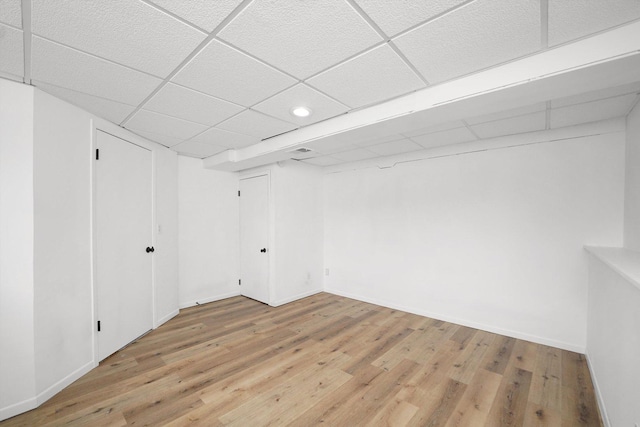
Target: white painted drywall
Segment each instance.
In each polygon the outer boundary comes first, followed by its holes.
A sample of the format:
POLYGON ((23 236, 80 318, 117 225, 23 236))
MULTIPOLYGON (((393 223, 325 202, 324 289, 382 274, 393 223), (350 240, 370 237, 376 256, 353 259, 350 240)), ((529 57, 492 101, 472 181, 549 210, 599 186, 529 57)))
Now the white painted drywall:
POLYGON ((35 214, 34 267, 35 297, 34 304, 37 395, 41 394, 79 369, 90 369, 93 365, 93 324, 92 320, 90 199, 91 193, 90 167, 91 163, 91 114, 41 91, 35 90, 34 136, 34 210, 35 214))
POLYGON ((275 280, 272 286, 272 305, 280 305, 322 291, 323 287, 323 223, 322 194, 323 176, 321 168, 294 161, 286 161, 272 166, 272 194, 274 198, 274 216, 275 220, 274 249, 270 254, 274 257, 275 273, 275 280))
POLYGON ((33 243, 34 222, 33 199, 33 116, 34 88, 0 79, 0 344, 0 420, 10 417, 33 407, 35 400, 34 312, 33 243))
POLYGON ((156 173, 155 192, 156 196, 155 207, 154 257, 155 315, 154 326, 156 327, 178 314, 179 304, 178 229, 178 154, 168 149, 157 149, 155 153, 155 167, 156 173))
POLYGON ((222 172, 204 169, 201 160, 178 155, 178 196, 179 234, 179 303, 181 308, 216 300, 239 294, 239 223, 238 174, 230 172, 222 172))
MULTIPOLYGON (((608 133, 611 128, 603 125, 602 129, 594 128, 593 136, 579 137, 579 131, 562 130, 563 141, 535 143, 508 148, 519 141, 516 137, 503 138, 503 148, 442 157, 422 161, 416 160, 379 170, 374 162, 361 164, 329 169, 324 181, 325 235, 325 267, 330 269, 330 275, 325 277, 325 290, 396 308, 572 350, 584 351, 586 343, 587 257, 582 248, 584 244, 619 246, 622 242, 624 160, 624 129, 608 133)), ((536 134, 537 141, 554 140, 559 133, 536 134)), ((465 149, 473 152, 474 144, 464 144, 465 149)))
POLYGON ((638 103, 626 118, 626 142, 625 197, 624 236, 624 244, 626 248, 638 251, 640 251, 640 103, 638 103))
POLYGON ((601 411, 608 421, 607 426, 634 426, 634 423, 640 423, 640 390, 637 385, 640 378, 640 314, 640 289, 617 273, 595 256, 591 256, 589 266, 589 306, 587 354, 595 385, 601 401, 601 411))

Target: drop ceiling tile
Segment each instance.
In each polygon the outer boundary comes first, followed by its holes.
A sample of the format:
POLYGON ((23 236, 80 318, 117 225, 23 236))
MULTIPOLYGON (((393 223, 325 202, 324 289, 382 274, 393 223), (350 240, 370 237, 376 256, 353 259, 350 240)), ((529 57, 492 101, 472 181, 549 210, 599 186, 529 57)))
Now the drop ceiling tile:
POLYGON ((476 140, 476 137, 465 127, 445 131, 437 132, 419 136, 411 137, 412 140, 417 143, 426 148, 436 147, 438 146, 449 145, 476 140))
POLYGON ((208 0, 192 0, 186 1, 164 0, 153 0, 153 3, 209 32, 215 29, 241 2, 241 0, 218 0, 214 1, 208 0))
POLYGON ((287 1, 255 0, 218 34, 223 39, 276 67, 299 78, 304 79, 372 46, 382 40, 372 27, 344 0, 302 1, 287 1))
POLYGON ((540 112, 488 122, 482 123, 470 127, 479 137, 484 139, 497 137, 501 136, 518 134, 544 130, 546 126, 546 111, 540 112))
POLYGON ((197 55, 174 77, 173 81, 196 90, 245 106, 253 105, 296 83, 296 80, 216 40, 213 40, 197 55))
POLYGON ((0 22, 19 28, 22 28, 21 0, 2 0, 0 3, 0 22))
POLYGON ((32 0, 32 29, 33 33, 109 60, 165 78, 206 38, 205 34, 153 7, 141 1, 121 0, 97 1, 66 1, 32 0))
POLYGON ((392 36, 413 26, 429 19, 461 4, 464 3, 464 0, 441 0, 419 1, 390 1, 368 0, 354 0, 367 14, 387 35, 392 36))
POLYGON ((466 122, 471 125, 482 123, 495 121, 513 117, 521 116, 538 112, 546 110, 546 103, 540 103, 532 105, 521 108, 518 108, 499 112, 465 119, 466 122))
POLYGON ((347 107, 304 84, 299 84, 258 104, 252 108, 283 120, 296 123, 303 126, 307 125, 336 116, 348 111, 347 107), (291 109, 298 106, 304 106, 310 109, 312 113, 308 118, 298 117, 291 114, 291 109))
POLYGON ((408 152, 415 151, 423 149, 423 147, 414 142, 409 139, 403 139, 396 141, 388 142, 373 146, 367 147, 367 151, 368 150, 382 156, 386 156, 408 152))
POLYGON ((344 103, 354 108, 382 101, 426 87, 424 83, 414 72, 393 50, 389 45, 384 44, 320 74, 308 80, 308 83, 344 103))
POLYGON ((160 79, 145 74, 43 39, 33 36, 32 43, 32 78, 39 81, 131 105, 137 105, 141 102, 161 83, 160 79))
POLYGON ((23 31, 14 28, 6 25, 0 24, 0 71, 6 73, 17 76, 23 76, 24 70, 23 39, 23 31))
POLYGON ((626 116, 631 108, 637 100, 638 96, 634 94, 629 94, 621 96, 585 103, 568 106, 551 110, 551 128, 556 128, 591 122, 613 118, 626 116))
POLYGON ((227 148, 221 147, 216 146, 211 144, 201 143, 191 140, 183 142, 171 147, 173 151, 176 151, 181 154, 189 155, 194 157, 203 158, 211 156, 227 150, 227 148))
POLYGON ((400 140, 406 138, 400 134, 396 134, 388 136, 372 138, 365 140, 359 141, 355 140, 354 144, 359 147, 367 147, 381 144, 387 142, 391 142, 400 140))
POLYGON ((317 157, 303 160, 304 163, 306 163, 318 166, 329 166, 344 163, 344 161, 330 156, 324 156, 320 157, 317 157))
POLYGON ((216 124, 244 110, 244 107, 180 86, 174 84, 168 83, 144 105, 144 109, 195 122, 211 126, 216 124))
POLYGON ((450 122, 426 127, 401 133, 403 135, 412 138, 415 136, 419 136, 438 132, 465 127, 465 124, 461 121, 453 121, 455 122, 450 122))
POLYGON ((130 114, 135 110, 134 106, 129 105, 64 88, 59 87, 36 81, 31 81, 36 87, 56 97, 66 101, 107 120, 117 124, 121 122, 130 114))
POLYGON ((640 82, 619 86, 602 90, 589 92, 570 97, 553 100, 551 102, 551 107, 555 108, 598 100, 632 93, 640 93, 640 82))
POLYGON ((192 122, 145 110, 140 110, 129 120, 124 125, 124 127, 133 131, 150 132, 184 140, 188 139, 206 130, 207 126, 192 122))
POLYGON ((636 0, 573 0, 569 1, 553 0, 549 2, 548 17, 548 37, 549 47, 591 34, 640 18, 640 3, 636 0))
POLYGON ((191 141, 219 146, 234 149, 242 148, 259 143, 260 139, 255 137, 228 131, 214 127, 199 135, 191 139, 191 141))
POLYGON ((137 130, 132 132, 146 139, 160 144, 165 146, 170 147, 174 146, 184 141, 184 138, 178 138, 165 135, 162 135, 151 132, 146 132, 137 130))
POLYGON ((527 55, 540 49, 540 2, 528 0, 497 1, 493 0, 478 0, 415 29, 393 40, 393 41, 430 83, 438 83, 527 55))
POLYGON ((263 114, 252 110, 246 110, 241 113, 217 125, 218 128, 248 135, 263 139, 289 131, 296 128, 298 126, 263 114))
POLYGON ((360 148, 352 143, 343 140, 339 138, 335 138, 329 137, 309 142, 304 144, 304 146, 312 149, 322 154, 326 155, 349 150, 360 148))
POLYGON ((343 161, 356 161, 379 157, 379 155, 365 149, 355 149, 353 150, 345 151, 337 153, 332 154, 331 158, 332 157, 336 158, 343 161))

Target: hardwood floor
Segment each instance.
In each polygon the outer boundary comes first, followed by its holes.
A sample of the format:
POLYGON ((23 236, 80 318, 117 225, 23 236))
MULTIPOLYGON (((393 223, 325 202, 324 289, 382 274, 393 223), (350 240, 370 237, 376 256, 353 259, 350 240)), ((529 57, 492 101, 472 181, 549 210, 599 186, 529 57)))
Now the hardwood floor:
POLYGON ((183 310, 180 315, 104 360, 99 366, 35 410, 0 423, 0 427, 74 425, 103 426, 145 425, 256 426, 311 426, 320 424, 335 426, 601 426, 591 378, 583 355, 414 315, 329 294, 322 293, 275 309, 241 296, 183 310))

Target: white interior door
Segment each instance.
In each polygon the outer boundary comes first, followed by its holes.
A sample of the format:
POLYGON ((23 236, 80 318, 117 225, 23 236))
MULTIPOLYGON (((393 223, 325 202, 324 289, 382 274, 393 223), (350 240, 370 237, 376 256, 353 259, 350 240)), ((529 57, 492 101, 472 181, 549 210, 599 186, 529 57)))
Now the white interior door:
POLYGON ((240 256, 241 294, 248 297, 269 304, 269 249, 268 245, 269 231, 269 175, 264 175, 240 180, 240 256))
POLYGON ((98 158, 95 162, 96 172, 95 216, 96 220, 96 282, 97 312, 100 328, 98 335, 98 351, 100 361, 153 328, 152 299, 152 168, 151 151, 106 133, 97 131, 98 158))

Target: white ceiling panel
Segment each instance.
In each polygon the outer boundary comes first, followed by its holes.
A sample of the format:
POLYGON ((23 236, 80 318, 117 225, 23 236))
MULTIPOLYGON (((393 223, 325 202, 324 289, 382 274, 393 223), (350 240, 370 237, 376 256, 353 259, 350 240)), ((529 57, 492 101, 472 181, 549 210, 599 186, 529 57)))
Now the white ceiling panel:
POLYGON ((223 39, 276 67, 299 78, 304 79, 372 46, 382 40, 372 27, 344 0, 302 1, 287 1, 255 0, 218 34, 223 39))
POLYGON ((332 157, 336 158, 343 161, 356 161, 379 157, 379 155, 370 151, 366 149, 362 149, 358 149, 350 150, 332 154, 331 158, 332 157))
POLYGON ((154 133, 182 139, 183 140, 190 138, 207 129, 207 126, 157 113, 145 110, 140 110, 128 121, 123 125, 128 129, 154 133))
POLYGON ((33 33, 109 60, 165 78, 172 71, 206 38, 205 34, 153 7, 141 1, 123 0, 95 1, 65 1, 33 0, 32 9, 32 29, 33 33))
POLYGON ((591 122, 625 116, 630 110, 632 106, 636 103, 638 96, 634 94, 629 94, 621 96, 585 103, 568 106, 551 110, 551 128, 556 128, 591 122))
POLYGON ((208 0, 191 0, 187 1, 165 0, 153 0, 153 3, 209 32, 215 29, 224 19, 230 13, 241 3, 241 0, 218 0, 214 1, 208 0))
POLYGON ((419 136, 438 132, 465 127, 465 124, 461 121, 456 121, 427 127, 413 131, 405 132, 401 135, 412 138, 415 136, 419 136))
POLYGON ((18 28, 22 28, 21 0, 2 0, 0 3, 0 22, 5 23, 18 28))
POLYGON ((211 128, 205 132, 191 139, 191 141, 235 149, 243 148, 260 142, 259 138, 215 128, 211 128))
POLYGON ((554 100, 551 101, 551 108, 557 108, 582 103, 589 102, 601 99, 619 96, 621 95, 640 92, 640 82, 631 84, 620 86, 603 90, 590 92, 570 97, 554 100))
POLYGON ((173 137, 163 134, 158 134, 151 132, 146 132, 138 130, 132 131, 136 134, 151 141, 153 141, 165 146, 170 147, 174 146, 182 142, 185 139, 173 137))
POLYGON ((424 147, 427 148, 460 143, 476 140, 476 137, 465 127, 445 131, 437 132, 419 136, 411 137, 412 140, 424 147))
POLYGON ((33 37, 32 44, 32 78, 39 81, 131 105, 137 105, 141 102, 161 83, 160 79, 151 76, 78 51, 37 37, 33 37))
POLYGON ((423 149, 423 147, 414 142, 409 139, 403 139, 396 141, 388 142, 373 146, 367 147, 367 151, 368 150, 382 156, 386 156, 408 152, 415 151, 423 149))
POLYGON ((296 80, 244 54, 217 41, 213 40, 173 78, 175 82, 213 96, 246 106, 251 106, 296 83, 296 80))
POLYGON ((393 41, 430 83, 437 83, 479 70, 532 53, 541 48, 540 23, 540 2, 528 0, 478 0, 415 29, 401 36, 393 41))
POLYGON ((202 143, 191 140, 185 141, 174 146, 171 148, 181 154, 186 154, 194 157, 203 158, 211 156, 227 150, 227 148, 217 146, 210 144, 202 143))
POLYGON ((306 163, 318 166, 329 166, 344 163, 345 161, 329 156, 323 156, 321 157, 316 157, 308 159, 303 160, 304 163, 306 163))
POLYGON ((495 113, 481 116, 478 116, 466 119, 465 120, 468 124, 473 125, 481 123, 490 122, 504 119, 512 117, 520 116, 542 111, 546 110, 546 103, 540 103, 524 107, 495 113))
POLYGON ((546 126, 546 111, 541 111, 536 113, 487 122, 471 126, 471 129, 481 138, 491 138, 508 135, 538 131, 544 130, 546 126))
POLYGON ((419 1, 390 1, 368 0, 355 0, 356 2, 379 27, 389 36, 395 35, 413 26, 445 12, 465 2, 465 0, 441 0, 419 1))
POLYGON ((144 105, 144 109, 156 112, 211 126, 216 124, 244 110, 244 107, 180 86, 174 84, 168 83, 144 105))
POLYGON ((357 146, 350 142, 339 139, 328 139, 330 140, 323 139, 325 140, 312 141, 304 144, 304 146, 312 149, 322 154, 328 155, 333 153, 361 148, 357 146))
POLYGON ((308 83, 344 103, 354 108, 382 101, 426 87, 424 83, 414 72, 393 50, 389 45, 385 44, 352 59, 308 80, 308 83))
POLYGON ((135 110, 134 106, 129 105, 83 93, 51 85, 42 82, 34 81, 32 83, 38 88, 56 97, 64 100, 98 116, 115 123, 119 123, 135 110))
POLYGON ((397 134, 393 135, 373 138, 361 141, 354 142, 355 145, 359 147, 367 147, 381 144, 387 142, 391 142, 400 140, 405 138, 403 135, 397 134))
POLYGON ((283 120, 296 123, 303 126, 311 124, 346 112, 349 108, 317 91, 304 84, 299 84, 256 105, 252 108, 283 120), (309 108, 313 113, 307 117, 300 117, 294 116, 291 112, 292 108, 302 106, 309 108))
POLYGON ((297 128, 294 124, 277 119, 252 110, 246 110, 241 113, 217 125, 218 128, 223 129, 256 137, 262 139, 276 135, 297 128))
POLYGON ((640 2, 636 0, 573 0, 569 1, 559 0, 550 0, 548 15, 548 35, 549 45, 552 46, 582 37, 591 34, 640 18, 640 2))
POLYGON ((0 24, 0 71, 17 76, 22 76, 24 72, 23 37, 23 33, 22 31, 6 25, 0 24))

